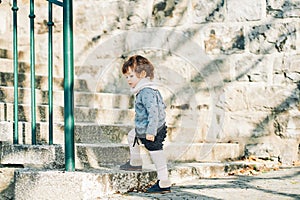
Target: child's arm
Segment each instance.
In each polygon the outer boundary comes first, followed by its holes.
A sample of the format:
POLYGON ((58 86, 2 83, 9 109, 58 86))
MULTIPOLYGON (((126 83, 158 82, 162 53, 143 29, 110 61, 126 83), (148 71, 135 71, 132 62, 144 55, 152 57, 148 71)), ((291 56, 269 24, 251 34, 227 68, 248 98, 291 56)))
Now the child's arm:
POLYGON ((158 109, 156 93, 154 90, 150 89, 147 89, 143 91, 142 100, 143 103, 145 108, 146 108, 148 115, 148 124, 146 132, 146 139, 152 141, 154 141, 157 129, 158 121, 158 109))

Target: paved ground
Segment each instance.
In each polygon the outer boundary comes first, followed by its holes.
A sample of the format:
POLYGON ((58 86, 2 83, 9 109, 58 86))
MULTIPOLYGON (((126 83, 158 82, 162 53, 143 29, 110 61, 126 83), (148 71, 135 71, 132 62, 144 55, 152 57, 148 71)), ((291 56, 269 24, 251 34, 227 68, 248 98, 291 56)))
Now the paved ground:
POLYGON ((300 167, 294 167, 292 168, 281 168, 277 170, 273 170, 268 172, 259 172, 255 175, 248 175, 239 173, 239 175, 230 175, 225 177, 198 179, 188 180, 176 185, 172 186, 172 192, 167 194, 150 194, 138 192, 132 192, 124 194, 114 194, 104 199, 127 200, 169 200, 197 199, 210 200, 232 200, 236 199, 243 200, 243 199, 250 200, 291 200, 300 199, 300 167))

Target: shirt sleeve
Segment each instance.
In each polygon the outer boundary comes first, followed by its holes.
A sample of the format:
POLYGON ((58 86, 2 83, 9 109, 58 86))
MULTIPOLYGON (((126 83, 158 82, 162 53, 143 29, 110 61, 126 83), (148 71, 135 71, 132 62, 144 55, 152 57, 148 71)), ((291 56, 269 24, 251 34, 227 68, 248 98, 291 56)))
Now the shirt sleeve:
POLYGON ((150 134, 156 136, 157 132, 158 120, 158 107, 157 102, 156 91, 152 89, 145 89, 144 93, 142 96, 142 101, 146 110, 147 110, 148 116, 148 125, 146 130, 146 134, 150 134))

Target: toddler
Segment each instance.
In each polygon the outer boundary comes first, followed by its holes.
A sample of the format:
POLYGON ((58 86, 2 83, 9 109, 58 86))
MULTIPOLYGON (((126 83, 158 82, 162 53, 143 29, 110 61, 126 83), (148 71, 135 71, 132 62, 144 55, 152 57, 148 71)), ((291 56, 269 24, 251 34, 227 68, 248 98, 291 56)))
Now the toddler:
POLYGON ((139 55, 134 55, 125 62, 122 67, 122 72, 126 79, 130 87, 133 94, 135 94, 135 128, 128 133, 128 141, 130 148, 130 160, 125 164, 120 166, 120 169, 125 170, 142 170, 142 160, 140 155, 139 142, 142 142, 147 150, 148 150, 152 160, 155 165, 158 179, 155 185, 154 185, 146 191, 149 193, 164 193, 172 191, 170 188, 171 184, 168 175, 167 162, 163 150, 163 142, 166 136, 167 130, 165 122, 166 113, 165 112, 166 107, 164 103, 163 99, 154 82, 152 81, 154 77, 154 68, 151 62, 147 59, 139 55))

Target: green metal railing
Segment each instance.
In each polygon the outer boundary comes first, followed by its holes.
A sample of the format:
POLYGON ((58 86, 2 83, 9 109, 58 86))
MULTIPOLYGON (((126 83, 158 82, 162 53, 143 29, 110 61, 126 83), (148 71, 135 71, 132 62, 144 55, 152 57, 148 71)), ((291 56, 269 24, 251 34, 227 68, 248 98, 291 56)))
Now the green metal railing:
POLYGON ((13 144, 18 144, 19 140, 18 142, 18 47, 17 28, 17 10, 18 12, 17 0, 13 0, 13 4, 12 8, 13 14, 13 53, 14 77, 14 127, 13 144))
POLYGON ((34 27, 34 20, 35 16, 34 11, 34 0, 30 0, 30 12, 29 16, 30 20, 30 70, 31 90, 31 120, 32 140, 32 144, 35 145, 36 143, 36 103, 35 84, 35 46, 34 27))
POLYGON ((48 94, 49 114, 49 144, 52 145, 53 143, 53 125, 52 127, 53 121, 53 77, 53 33, 52 35, 53 31, 52 29, 54 25, 54 24, 52 20, 52 2, 49 1, 48 4, 48 24, 47 22, 48 28, 48 72, 48 94))
POLYGON ((72 0, 63 0, 63 32, 64 66, 64 106, 65 140, 65 167, 66 171, 74 171, 75 167, 75 157, 74 150, 75 152, 74 143, 74 95, 73 91, 74 85, 74 79, 73 46, 73 17, 72 0))
MULTIPOLYGON (((74 132, 74 74, 73 41, 73 5, 72 0, 65 0, 62 2, 55 0, 48 0, 48 90, 49 118, 49 144, 53 144, 53 43, 52 28, 54 24, 52 20, 52 5, 54 4, 63 7, 63 31, 64 77, 64 121, 65 143, 65 171, 75 171, 75 155, 74 132)), ((30 12, 29 16, 30 20, 30 71, 31 93, 31 106, 32 144, 36 145, 36 108, 35 85, 35 49, 34 26, 34 20, 35 16, 34 11, 34 0, 30 0, 30 12)), ((13 14, 13 37, 14 83, 14 127, 13 144, 19 144, 18 137, 19 139, 18 130, 18 51, 17 20, 17 13, 18 9, 17 4, 17 0, 13 0, 13 4, 12 8, 13 14)))

